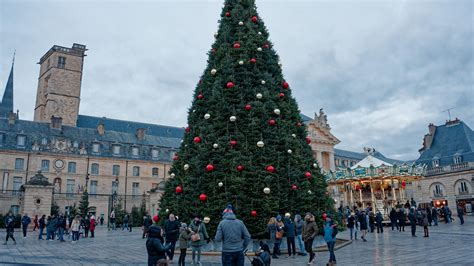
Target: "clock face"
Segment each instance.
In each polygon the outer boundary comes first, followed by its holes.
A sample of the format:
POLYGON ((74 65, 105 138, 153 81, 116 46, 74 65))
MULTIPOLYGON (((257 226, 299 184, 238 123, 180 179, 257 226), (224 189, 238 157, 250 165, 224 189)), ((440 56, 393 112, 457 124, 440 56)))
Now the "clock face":
POLYGON ((59 159, 55 161, 55 166, 56 168, 60 168, 60 169, 64 167, 64 161, 59 159))

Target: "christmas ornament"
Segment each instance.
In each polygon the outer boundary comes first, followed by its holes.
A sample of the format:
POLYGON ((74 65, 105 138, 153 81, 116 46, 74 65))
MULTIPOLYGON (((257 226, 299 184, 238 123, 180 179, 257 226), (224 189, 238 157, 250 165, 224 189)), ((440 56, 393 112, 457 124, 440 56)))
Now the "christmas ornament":
POLYGON ((244 63, 245 62, 241 60, 237 63, 239 63, 239 65, 243 65, 244 63))
POLYGON ((185 164, 183 167, 184 170, 188 170, 189 168, 189 164, 185 164))
POLYGON ((193 139, 194 143, 200 143, 201 142, 201 138, 197 136, 198 137, 196 137, 193 139))
POLYGON ((300 123, 299 121, 296 125, 299 127, 303 126, 302 125, 301 121, 300 123))
POLYGON ((305 177, 309 179, 310 177, 311 179, 312 174, 308 171, 306 172, 305 173, 305 177))
POLYGON ((264 85, 265 85, 266 81, 265 80, 261 80, 261 84, 264 85))
POLYGON ((180 141, 180 143, 183 143, 184 142, 182 138, 180 141))
POLYGON ((276 172, 275 171, 275 168, 271 165, 270 165, 266 167, 266 171, 272 173, 276 172))
POLYGON ((218 35, 218 33, 216 31, 214 34, 214 37, 217 37, 218 35))
POLYGON ((232 116, 228 119, 232 122, 235 122, 236 120, 236 116, 232 116))
POLYGON ((297 187, 294 183, 291 187, 291 190, 294 190, 292 191, 297 190, 297 187))
POLYGON ((189 133, 190 131, 190 127, 186 127, 185 130, 186 133, 189 133))
POLYGON ((172 173, 170 175, 171 178, 174 178, 176 176, 174 175, 176 174, 172 173))
POLYGON ((200 195, 199 198, 201 202, 205 202, 207 199, 207 195, 203 193, 203 194, 200 195))
POLYGON ((263 50, 261 49, 263 48, 259 47, 258 46, 257 51, 261 52, 263 50))
POLYGON ((239 165, 236 167, 237 171, 242 172, 244 170, 244 166, 240 165, 239 165))
POLYGON ((217 71, 216 69, 212 69, 211 72, 212 75, 214 75, 218 72, 217 71))
POLYGON ((234 43, 233 47, 237 49, 241 47, 240 43, 236 42, 238 43, 234 43))
POLYGON ((206 171, 208 172, 212 172, 215 168, 214 165, 210 164, 209 163, 206 167, 206 171))
POLYGON ((269 48, 269 44, 265 43, 263 46, 263 48, 268 49, 269 48))
POLYGON ((241 26, 244 25, 244 24, 241 20, 238 24, 241 26))
POLYGON ((218 185, 220 187, 224 186, 223 185, 223 182, 219 182, 218 185))
POLYGON ((312 194, 312 191, 310 190, 307 191, 308 194, 312 194))
POLYGON ((317 163, 313 163, 313 168, 317 168, 318 167, 317 163))
POLYGON ((165 212, 168 213, 169 213, 169 209, 166 209, 165 212))
POLYGON ((257 99, 262 99, 262 97, 263 97, 261 93, 257 93, 256 96, 257 99))
POLYGON ((323 220, 326 220, 327 216, 326 212, 325 214, 324 212, 322 215, 323 220))
POLYGON ((228 82, 226 85, 227 88, 231 88, 234 87, 234 83, 232 82, 228 82))
POLYGON ((257 18, 256 16, 252 16, 251 21, 252 19, 252 22, 256 23, 258 19, 257 18))
POLYGON ((258 35, 262 35, 262 32, 258 32, 258 35))
POLYGON ((290 149, 288 149, 287 152, 288 154, 292 154, 292 150, 290 149))
POLYGON ((282 67, 282 63, 280 62, 278 62, 278 64, 281 68, 282 67))
POLYGON ((280 110, 278 109, 274 109, 274 113, 277 115, 280 115, 280 110))
POLYGON ((288 89, 289 87, 289 86, 288 82, 284 81, 282 84, 282 86, 284 89, 288 89))
POLYGON ((226 17, 230 17, 231 15, 231 13, 230 12, 226 12, 225 15, 226 17))
POLYGON ((235 140, 231 140, 230 143, 231 146, 236 146, 237 145, 237 141, 235 140))
POLYGON ((210 221, 210 217, 206 217, 208 216, 204 217, 203 221, 204 221, 205 224, 208 224, 210 221))
POLYGON ((296 138, 296 134, 292 134, 292 137, 295 138, 296 138))
POLYGON ((403 189, 404 188, 406 187, 406 182, 404 179, 401 184, 403 189))
POLYGON ((276 121, 274 119, 270 119, 268 122, 268 124, 272 126, 276 125, 276 121))
POLYGON ((306 143, 309 144, 311 143, 311 139, 308 137, 306 137, 306 143))
POLYGON ((248 103, 245 107, 245 108, 247 111, 251 110, 251 105, 249 104, 248 103))
POLYGON ((257 143, 257 147, 261 148, 264 147, 264 142, 262 141, 258 141, 257 143))
POLYGON ((218 148, 220 146, 216 143, 214 143, 213 146, 214 149, 218 148))
POLYGON ((212 116, 210 114, 206 113, 204 116, 204 117, 206 120, 210 118, 212 116))
POLYGON ((257 212, 254 210, 252 210, 250 214, 252 217, 256 217, 257 216, 257 212))
POLYGON ((255 58, 251 58, 250 61, 252 63, 256 63, 257 60, 255 58))
POLYGON ((173 160, 176 161, 180 158, 176 155, 174 157, 173 155, 173 160))
POLYGON ((181 186, 177 186, 176 189, 175 188, 177 194, 183 193, 182 192, 183 190, 181 186))
POLYGON ((266 187, 263 189, 263 191, 265 194, 269 194, 270 192, 270 188, 266 187))
POLYGON ((200 100, 204 98, 205 97, 201 94, 200 94, 196 97, 200 100))

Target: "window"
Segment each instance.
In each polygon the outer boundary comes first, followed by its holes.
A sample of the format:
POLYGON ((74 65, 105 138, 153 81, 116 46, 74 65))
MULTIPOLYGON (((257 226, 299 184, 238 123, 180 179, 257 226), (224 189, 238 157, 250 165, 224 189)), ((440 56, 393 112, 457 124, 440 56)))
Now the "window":
POLYGON ((139 195, 139 184, 138 182, 134 182, 132 185, 132 195, 135 196, 139 195))
POLYGON ((140 167, 136 166, 133 167, 133 171, 132 175, 138 177, 136 176, 140 176, 140 167))
POLYGON ((50 161, 48 160, 42 160, 41 163, 41 171, 44 172, 49 172, 50 161))
POLYGON ((119 176, 120 174, 120 165, 113 165, 112 171, 112 175, 115 176, 119 176))
POLYGON ((152 148, 151 153, 153 159, 157 159, 159 155, 159 153, 158 149, 153 149, 152 148))
POLYGON ((434 159, 432 162, 432 166, 435 167, 439 167, 439 160, 438 159, 434 159))
POLYGON ((112 194, 117 193, 118 193, 118 187, 119 183, 116 181, 112 181, 112 194))
POLYGON ((159 168, 155 167, 153 168, 152 169, 152 176, 154 177, 158 177, 159 175, 159 168))
POLYGON ((462 181, 461 180, 460 185, 458 188, 459 194, 468 194, 469 192, 468 186, 466 182, 467 181, 462 181))
POLYGON ((58 59, 58 68, 65 68, 66 60, 66 58, 62 56, 59 56, 58 59))
POLYGON ((462 162, 462 156, 455 156, 454 159, 454 164, 458 164, 462 162))
POLYGON ((68 165, 68 173, 76 173, 76 162, 69 162, 68 165))
POLYGON ((132 147, 132 156, 137 157, 139 156, 139 148, 137 147, 132 147))
POLYGON ((4 134, 2 133, 0 133, 0 146, 2 146, 4 141, 4 134))
POLYGON ((20 210, 20 206, 18 205, 11 205, 11 209, 10 207, 12 213, 13 213, 14 216, 17 216, 18 215, 20 210))
POLYGON ((25 145, 26 140, 26 136, 20 135, 18 136, 17 137, 17 146, 24 147, 25 145))
POLYGON ((97 187, 98 181, 94 181, 96 180, 90 182, 90 192, 89 192, 91 196, 95 196, 97 193, 97 187))
POLYGON ((92 163, 91 168, 91 174, 94 175, 99 175, 99 164, 95 163, 92 163))
POLYGON ((434 193, 435 197, 442 197, 443 195, 443 191, 441 185, 437 184, 438 185, 435 185, 434 193))
POLYGON ((93 143, 92 148, 92 152, 95 153, 99 153, 100 149, 100 144, 98 143, 93 143))
POLYGON ((79 146, 79 145, 78 141, 74 141, 73 144, 73 148, 78 148, 79 146))
POLYGON ((21 186, 22 186, 22 177, 14 177, 13 180, 13 194, 15 195, 19 195, 21 186))
POLYGON ((116 155, 120 155, 120 145, 113 145, 113 154, 116 155))
POLYGON ((74 193, 75 181, 74 179, 67 179, 67 185, 66 192, 68 197, 72 197, 74 193))
POLYGON ((15 161, 15 170, 23 170, 24 168, 24 159, 20 158, 17 158, 15 161))
POLYGON ((3 192, 5 192, 7 190, 8 186, 9 173, 8 172, 4 172, 3 175, 2 191, 3 192))
POLYGON ((47 139, 45 138, 44 137, 41 141, 42 146, 43 145, 47 145, 48 143, 47 139))

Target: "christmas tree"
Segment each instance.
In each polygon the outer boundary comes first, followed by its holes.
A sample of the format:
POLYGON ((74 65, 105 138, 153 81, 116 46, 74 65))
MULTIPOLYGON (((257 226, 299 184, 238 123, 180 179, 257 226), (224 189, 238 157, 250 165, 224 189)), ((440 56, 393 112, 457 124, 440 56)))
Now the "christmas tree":
POLYGON ((195 213, 211 218, 207 228, 212 234, 221 218, 222 211, 228 203, 232 204, 238 217, 245 222, 253 238, 263 237, 269 217, 287 212, 304 214, 309 211, 318 215, 332 208, 333 201, 326 195, 326 183, 312 155, 309 139, 296 102, 292 95, 289 84, 284 79, 278 57, 269 39, 269 35, 258 13, 253 0, 226 0, 222 11, 218 31, 215 35, 215 41, 209 54, 208 65, 196 87, 192 104, 188 114, 188 125, 180 150, 173 159, 174 163, 170 170, 171 178, 167 181, 160 205, 160 215, 165 216, 170 211, 185 219, 195 213))
POLYGON ((87 191, 84 191, 81 197, 81 199, 79 203, 79 214, 82 216, 80 217, 85 217, 88 215, 89 207, 89 197, 87 191))

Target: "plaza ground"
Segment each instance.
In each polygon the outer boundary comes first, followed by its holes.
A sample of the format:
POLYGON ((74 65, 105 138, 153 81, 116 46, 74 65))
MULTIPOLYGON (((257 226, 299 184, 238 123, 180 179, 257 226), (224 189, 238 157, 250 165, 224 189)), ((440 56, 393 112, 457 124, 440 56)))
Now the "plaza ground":
MULTIPOLYGON (((458 222, 430 227, 430 238, 423 238, 423 227, 417 227, 417 238, 412 238, 409 226, 405 227, 405 232, 393 231, 386 226, 383 234, 369 233, 368 242, 356 241, 336 251, 337 265, 474 265, 474 216, 466 217, 466 223, 461 226, 458 222)), ((136 227, 133 232, 119 231, 107 231, 104 225, 96 231, 96 238, 81 239, 73 245, 70 241, 63 243, 56 241, 37 240, 37 232, 30 232, 28 238, 24 239, 19 229, 14 233, 18 244, 14 246, 10 239, 8 246, 0 245, 0 264, 4 265, 19 264, 27 264, 86 265, 95 264, 108 265, 112 264, 135 265, 146 265, 147 258, 145 242, 141 237, 141 229, 136 227)), ((294 259, 281 257, 282 259, 272 260, 272 265, 306 265, 308 258, 299 256, 294 259)), ((202 265, 220 265, 220 256, 202 256, 202 265)), ((328 252, 317 252, 315 265, 325 265, 329 257, 328 252)), ((348 238, 348 230, 337 235, 341 238, 348 238)), ((3 243, 5 232, 1 230, 0 235, 3 243)), ((189 253, 187 259, 188 265, 192 258, 189 253)), ((249 260, 246 259, 246 265, 250 265, 249 260)), ((177 256, 174 263, 177 265, 177 256)))

